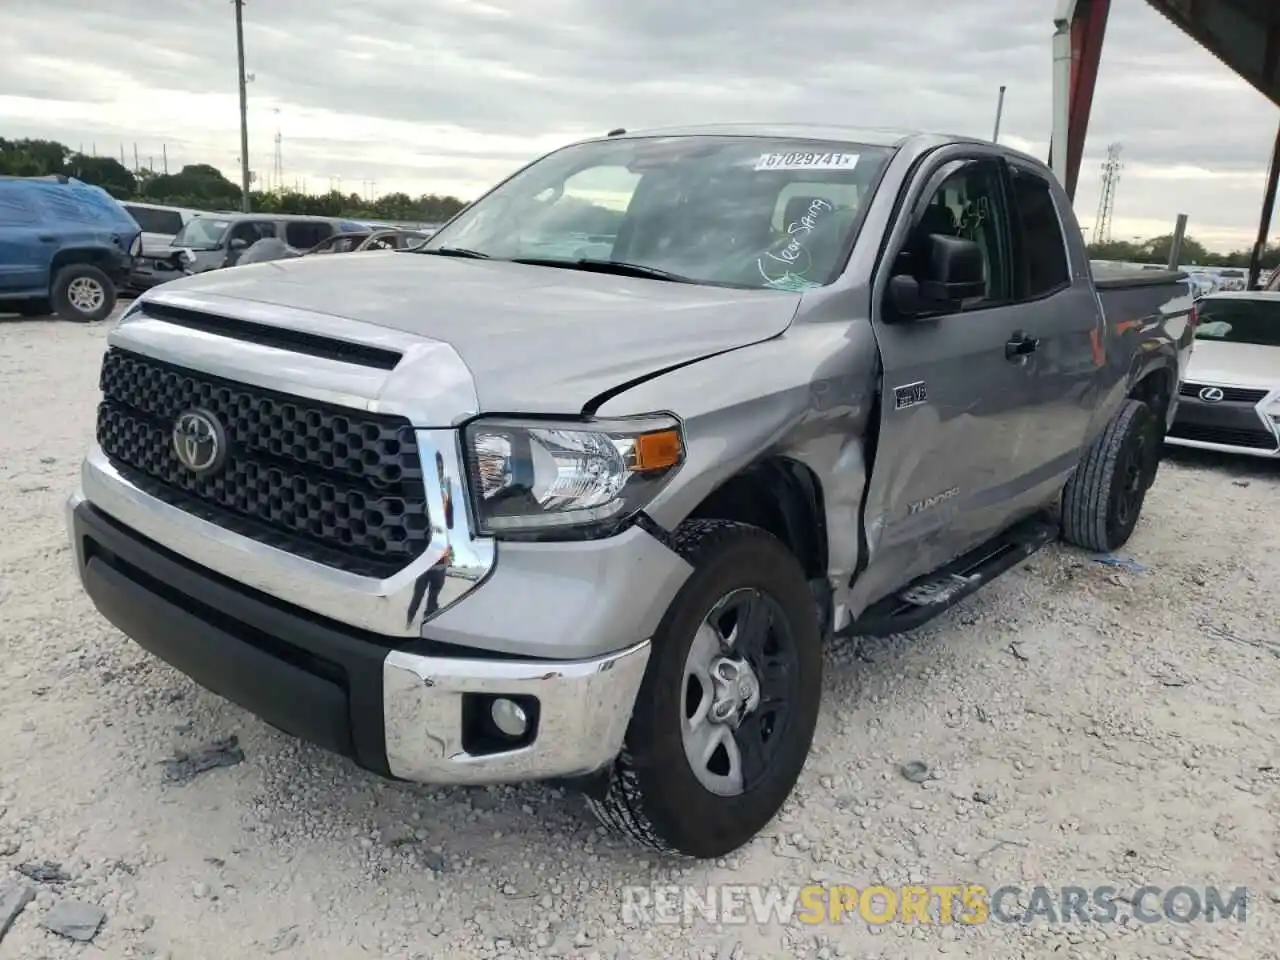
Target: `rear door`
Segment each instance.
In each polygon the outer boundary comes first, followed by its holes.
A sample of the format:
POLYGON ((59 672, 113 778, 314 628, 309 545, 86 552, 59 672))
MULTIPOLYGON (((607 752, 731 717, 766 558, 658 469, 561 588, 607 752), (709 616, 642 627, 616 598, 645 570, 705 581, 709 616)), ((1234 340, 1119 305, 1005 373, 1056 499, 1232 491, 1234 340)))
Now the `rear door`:
POLYGON ((1008 451, 1016 486, 1010 490, 1011 504, 1019 511, 1035 509, 1062 486, 1076 463, 1099 399, 1106 329, 1086 258, 1082 253, 1073 260, 1059 209, 1067 202, 1065 193, 1040 168, 1013 158, 1007 164, 1013 238, 1014 281, 1016 328, 1033 348, 1017 362, 1023 379, 1020 388, 1025 410, 1008 451))
POLYGON ((1025 365, 1006 356, 1006 345, 1024 323, 1021 305, 1016 302, 1014 239, 1003 159, 999 151, 978 144, 942 148, 915 178, 878 270, 872 316, 882 361, 882 406, 866 516, 870 563, 859 583, 859 592, 870 602, 971 549, 1010 522, 1021 481, 1009 453, 1031 428, 1035 413, 1028 407, 1029 381, 1025 365), (883 293, 892 274, 916 274, 913 249, 930 232, 973 239, 983 251, 987 283, 985 295, 950 313, 895 323, 886 308, 883 293))
POLYGON ((34 190, 21 180, 0 180, 0 292, 15 293, 41 290, 47 287, 49 278, 48 271, 52 256, 57 248, 57 235, 52 229, 42 228, 41 213, 33 198, 34 190))

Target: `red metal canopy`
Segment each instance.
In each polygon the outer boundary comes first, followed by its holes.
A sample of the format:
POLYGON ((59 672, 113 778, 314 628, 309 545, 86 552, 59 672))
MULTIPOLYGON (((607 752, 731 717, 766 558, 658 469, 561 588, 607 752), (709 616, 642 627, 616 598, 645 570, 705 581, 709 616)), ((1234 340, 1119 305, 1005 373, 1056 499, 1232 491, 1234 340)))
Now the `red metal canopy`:
MULTIPOLYGON (((1270 100, 1280 107, 1280 0, 1146 0, 1154 8, 1270 100)), ((1058 171, 1069 194, 1074 199, 1111 0, 1060 0, 1055 39, 1055 103, 1054 140, 1065 142, 1065 162, 1050 161, 1058 171)), ((1278 131, 1264 194, 1262 215, 1251 268, 1250 287, 1256 286, 1260 258, 1266 245, 1280 174, 1280 135, 1278 131)))

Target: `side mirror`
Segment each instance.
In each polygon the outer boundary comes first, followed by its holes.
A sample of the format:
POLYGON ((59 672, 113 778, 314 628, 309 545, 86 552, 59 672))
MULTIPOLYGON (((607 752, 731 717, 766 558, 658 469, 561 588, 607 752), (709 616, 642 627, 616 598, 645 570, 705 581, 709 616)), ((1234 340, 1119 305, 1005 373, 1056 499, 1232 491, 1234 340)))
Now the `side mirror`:
POLYGON ((982 297, 987 289, 982 251, 976 241, 936 234, 929 236, 920 288, 926 300, 956 308, 965 300, 982 297))
POLYGON ((234 252, 242 252, 250 245, 246 239, 237 237, 230 240, 229 245, 229 249, 234 252))
POLYGON ((985 268, 981 249, 975 241, 941 234, 929 234, 921 245, 919 264, 913 275, 898 275, 891 278, 887 292, 895 314, 904 319, 935 312, 958 310, 966 300, 982 297, 986 291, 985 268))

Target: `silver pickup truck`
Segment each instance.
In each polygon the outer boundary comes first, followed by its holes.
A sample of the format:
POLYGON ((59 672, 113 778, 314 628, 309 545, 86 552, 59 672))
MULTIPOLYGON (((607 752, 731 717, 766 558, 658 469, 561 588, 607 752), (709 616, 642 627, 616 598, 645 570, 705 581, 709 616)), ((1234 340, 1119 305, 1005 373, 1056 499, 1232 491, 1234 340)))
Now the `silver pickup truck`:
POLYGON ((1155 473, 1195 331, 1187 285, 1175 274, 1146 272, 1094 280, 1067 197, 1040 161, 975 139, 828 128, 727 126, 612 135, 552 151, 492 189, 417 249, 254 265, 171 282, 139 299, 109 334, 94 443, 68 511, 80 579, 99 612, 149 651, 283 731, 331 749, 384 776, 439 785, 557 779, 580 789, 605 823, 658 849, 707 858, 739 848, 773 819, 802 773, 819 710, 825 641, 907 630, 923 623, 1058 536, 1092 551, 1115 550, 1129 539, 1155 473))

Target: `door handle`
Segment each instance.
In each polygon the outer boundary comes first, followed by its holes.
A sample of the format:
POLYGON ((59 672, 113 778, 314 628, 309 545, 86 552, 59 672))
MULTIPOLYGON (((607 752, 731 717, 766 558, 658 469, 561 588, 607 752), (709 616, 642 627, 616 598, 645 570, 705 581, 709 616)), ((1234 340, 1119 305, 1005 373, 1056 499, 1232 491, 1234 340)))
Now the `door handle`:
POLYGON ((1019 331, 1015 331, 1005 345, 1005 357, 1011 360, 1026 356, 1036 351, 1040 341, 1035 337, 1030 337, 1019 331))
POLYGON ((38 235, 37 239, 41 242, 47 243, 56 242, 57 238, 54 234, 43 233, 38 235))

